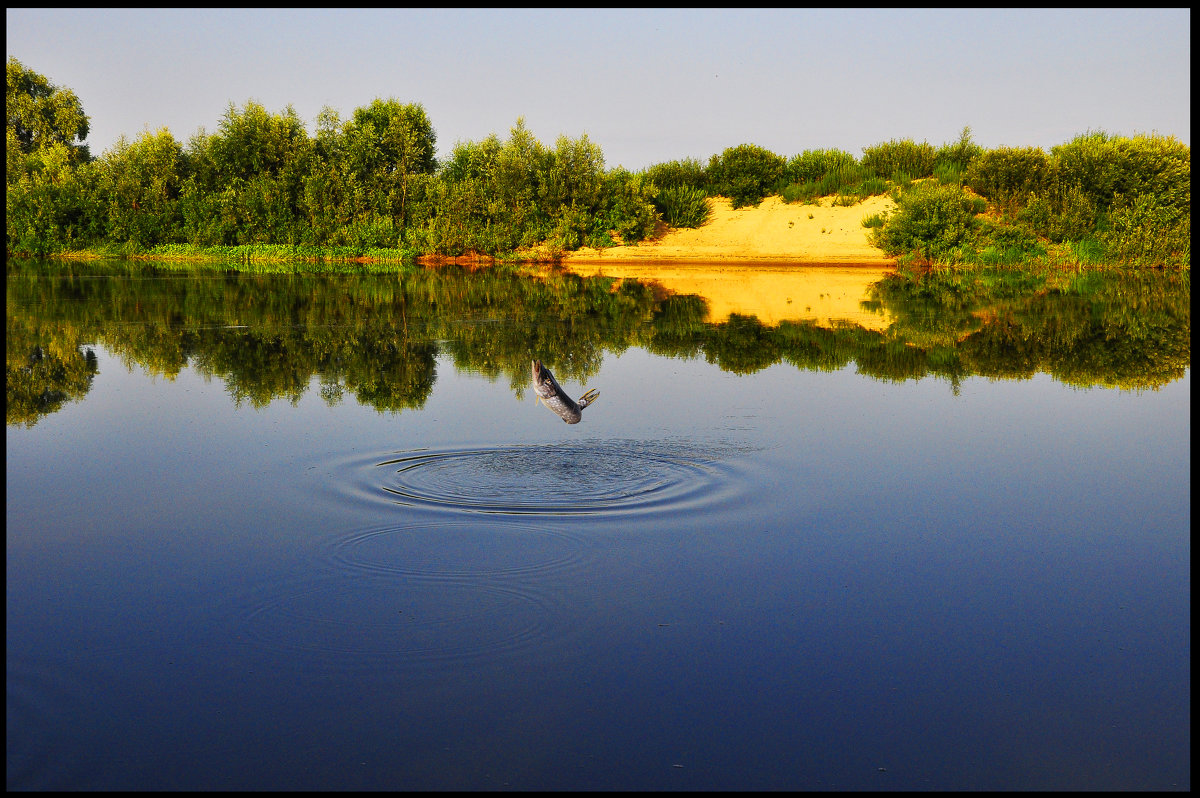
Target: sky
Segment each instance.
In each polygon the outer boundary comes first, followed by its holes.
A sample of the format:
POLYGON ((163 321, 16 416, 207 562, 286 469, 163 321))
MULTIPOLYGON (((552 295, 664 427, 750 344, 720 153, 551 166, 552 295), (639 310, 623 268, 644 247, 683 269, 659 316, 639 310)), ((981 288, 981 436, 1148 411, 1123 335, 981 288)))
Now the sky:
POLYGON ((423 105, 436 131, 439 157, 448 156, 455 144, 497 135, 504 140, 519 116, 542 144, 585 135, 603 150, 606 166, 634 170, 679 158, 707 159, 729 147, 751 142, 787 158, 808 149, 837 148, 861 157, 863 147, 900 138, 936 145, 956 141, 965 125, 981 146, 1036 146, 1047 150, 1087 131, 1171 134, 1190 146, 1190 10, 446 10, 120 10, 8 8, 6 12, 7 55, 79 96, 92 125, 87 142, 98 156, 118 140, 165 127, 183 143, 202 129, 214 133, 228 108, 254 99, 275 113, 291 105, 312 133, 321 108, 331 107, 345 119, 378 97, 423 105))

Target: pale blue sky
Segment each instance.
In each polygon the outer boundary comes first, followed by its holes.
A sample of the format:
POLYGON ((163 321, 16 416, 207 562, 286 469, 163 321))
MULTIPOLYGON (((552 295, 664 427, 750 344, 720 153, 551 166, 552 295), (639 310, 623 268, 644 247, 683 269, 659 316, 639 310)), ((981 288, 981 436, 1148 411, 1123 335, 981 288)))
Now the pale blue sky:
POLYGON ((607 165, 633 169, 684 157, 706 158, 730 146, 753 142, 786 157, 811 148, 837 147, 859 156, 863 147, 901 137, 942 145, 970 124, 977 144, 1052 147, 1088 130, 1174 135, 1190 145, 1190 10, 829 10, 349 10, 78 10, 9 8, 6 12, 7 53, 55 83, 76 90, 92 123, 88 142, 99 155, 121 136, 166 127, 184 142, 202 127, 213 133, 228 105, 254 99, 276 112, 290 103, 313 131, 316 114, 328 104, 345 118, 377 97, 424 104, 437 133, 440 156, 457 142, 506 135, 519 115, 544 144, 586 133, 604 152, 607 165))

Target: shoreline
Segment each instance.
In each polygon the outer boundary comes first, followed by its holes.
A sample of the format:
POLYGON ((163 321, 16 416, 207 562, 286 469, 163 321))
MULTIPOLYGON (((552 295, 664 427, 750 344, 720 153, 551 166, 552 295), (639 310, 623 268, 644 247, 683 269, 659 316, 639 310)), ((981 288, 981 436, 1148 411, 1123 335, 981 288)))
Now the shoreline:
POLYGON ((453 255, 402 253, 346 255, 308 251, 301 255, 282 245, 233 245, 225 252, 122 253, 75 250, 54 253, 53 257, 76 259, 126 258, 136 260, 166 260, 199 262, 239 260, 269 262, 333 262, 367 264, 411 262, 424 266, 457 265, 475 269, 497 264, 530 265, 599 266, 636 263, 666 267, 692 265, 778 268, 782 266, 895 267, 896 261, 868 242, 869 230, 861 225, 865 216, 892 213, 896 203, 886 195, 876 195, 852 206, 834 206, 832 196, 810 203, 787 204, 779 196, 766 197, 759 205, 733 209, 729 198, 709 197, 710 219, 700 228, 667 228, 657 239, 599 249, 587 247, 565 252, 539 246, 497 257, 476 253, 453 255))

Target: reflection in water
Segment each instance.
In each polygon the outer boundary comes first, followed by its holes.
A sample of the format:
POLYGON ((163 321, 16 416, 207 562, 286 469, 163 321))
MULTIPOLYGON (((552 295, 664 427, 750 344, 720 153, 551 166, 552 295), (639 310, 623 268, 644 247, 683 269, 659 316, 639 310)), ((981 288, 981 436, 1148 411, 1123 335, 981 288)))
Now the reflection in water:
POLYGON ((549 369, 536 359, 532 363, 532 378, 534 389, 539 401, 561 418, 566 424, 576 424, 581 420, 582 410, 595 401, 599 394, 598 390, 592 389, 587 391, 576 401, 571 399, 560 386, 549 369))
MULTIPOLYGON (((968 376, 1025 380, 1044 372, 1071 386, 1153 390, 1181 378, 1190 364, 1190 274, 1106 270, 1061 276, 1053 290, 1025 282, 1019 270, 960 285, 953 271, 915 281, 881 276, 877 268, 761 266, 708 270, 719 286, 672 282, 679 267, 644 266, 639 280, 552 272, 536 277, 497 268, 473 273, 450 267, 411 270, 398 274, 232 274, 198 270, 178 276, 154 264, 83 264, 9 259, 7 279, 6 358, 8 425, 28 426, 87 394, 97 370, 91 346, 102 345, 131 367, 171 380, 187 366, 224 382, 235 402, 262 407, 280 398, 295 402, 315 386, 330 407, 352 396, 359 404, 392 413, 423 408, 433 391, 438 357, 448 354, 456 369, 506 381, 519 399, 530 386, 530 361, 535 354, 565 381, 587 382, 597 374, 606 354, 638 346, 663 357, 702 358, 725 372, 748 375, 782 362, 803 370, 834 371, 852 364, 863 375, 889 382, 938 378, 956 387, 968 376), (795 308, 797 318, 784 318, 784 308, 795 308)), ((568 423, 577 413, 564 401, 568 423)))
POLYGON ((872 286, 893 270, 889 267, 828 265, 814 266, 768 264, 681 264, 654 262, 605 263, 601 265, 568 263, 567 267, 574 273, 586 276, 602 275, 607 277, 656 284, 675 295, 692 295, 702 297, 708 306, 704 321, 717 324, 735 316, 752 316, 768 326, 785 321, 809 321, 825 327, 835 323, 851 323, 869 330, 884 331, 895 317, 887 308, 862 306, 872 286))

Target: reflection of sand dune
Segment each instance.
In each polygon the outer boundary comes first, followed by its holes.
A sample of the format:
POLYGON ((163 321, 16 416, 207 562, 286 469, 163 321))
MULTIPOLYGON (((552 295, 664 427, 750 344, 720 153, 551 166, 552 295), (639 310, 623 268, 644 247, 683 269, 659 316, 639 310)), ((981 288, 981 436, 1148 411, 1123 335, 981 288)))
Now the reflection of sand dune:
POLYGON ((884 330, 892 320, 888 316, 862 309, 859 304, 866 298, 869 286, 890 272, 891 268, 874 266, 811 266, 767 264, 674 264, 628 261, 612 261, 605 263, 564 263, 569 271, 585 276, 599 275, 657 283, 675 294, 698 294, 709 303, 709 321, 721 322, 732 313, 756 316, 762 323, 773 325, 785 320, 812 320, 825 326, 836 320, 846 320, 868 329, 884 330))

